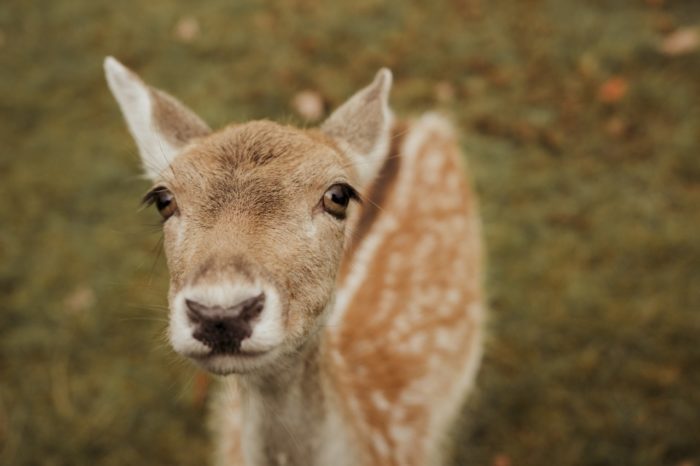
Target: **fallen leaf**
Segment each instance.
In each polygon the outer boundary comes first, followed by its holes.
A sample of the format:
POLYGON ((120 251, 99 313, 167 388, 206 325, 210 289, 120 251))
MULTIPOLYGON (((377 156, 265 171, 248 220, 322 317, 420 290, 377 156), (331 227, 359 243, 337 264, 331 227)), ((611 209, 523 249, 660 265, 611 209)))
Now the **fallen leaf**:
POLYGON ((94 291, 88 285, 81 285, 72 291, 64 300, 65 309, 70 313, 75 314, 86 310, 94 304, 96 300, 94 291))
POLYGON ((198 36, 200 31, 200 27, 198 22, 196 18, 189 16, 187 16, 182 18, 176 23, 174 33, 175 37, 184 42, 191 42, 198 36))
POLYGON ((509 456, 505 454, 498 454, 493 457, 491 465, 494 466, 511 466, 512 462, 509 456))
POLYGON ((599 101, 610 104, 618 102, 624 98, 628 90, 628 82, 624 77, 614 76, 605 81, 599 88, 598 95, 599 101))
POLYGON ((681 28, 670 34, 664 38, 660 46, 661 53, 670 56, 677 56, 695 52, 700 46, 700 35, 697 28, 689 28, 681 28))
POLYGON ((319 93, 311 90, 306 90, 300 92, 295 95, 292 101, 292 106, 296 112, 306 120, 313 121, 320 119, 323 115, 324 111, 323 99, 319 93))

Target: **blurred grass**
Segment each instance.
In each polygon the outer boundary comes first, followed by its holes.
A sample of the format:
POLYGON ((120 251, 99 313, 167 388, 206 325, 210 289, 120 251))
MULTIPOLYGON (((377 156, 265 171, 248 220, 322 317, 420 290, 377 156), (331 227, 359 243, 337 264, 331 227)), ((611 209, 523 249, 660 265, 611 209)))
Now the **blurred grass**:
POLYGON ((700 153, 700 54, 669 57, 657 52, 660 39, 679 26, 700 26, 700 3, 694 0, 563 0, 422 2, 359 0, 323 4, 307 0, 280 2, 208 0, 204 2, 71 1, 39 2, 5 0, 0 8, 0 316, 0 465, 200 464, 207 451, 205 410, 192 385, 194 370, 171 354, 164 341, 166 270, 157 253, 159 237, 152 212, 137 212, 137 200, 148 184, 140 180, 135 149, 102 78, 102 56, 113 53, 150 81, 181 97, 215 126, 230 121, 265 117, 299 123, 289 103, 298 90, 317 89, 330 108, 367 81, 381 65, 395 70, 394 107, 410 114, 436 107, 452 115, 459 127, 481 199, 489 257, 491 335, 478 390, 455 437, 455 464, 499 465, 700 465, 700 153), (200 31, 187 41, 173 32, 182 18, 197 21, 200 31), (612 79, 622 80, 627 90, 606 103, 599 93, 612 79))

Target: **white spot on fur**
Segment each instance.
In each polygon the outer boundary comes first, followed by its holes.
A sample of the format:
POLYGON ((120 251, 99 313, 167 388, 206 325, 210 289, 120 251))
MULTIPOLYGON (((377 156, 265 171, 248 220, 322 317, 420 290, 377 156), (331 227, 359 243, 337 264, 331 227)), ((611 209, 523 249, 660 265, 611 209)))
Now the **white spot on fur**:
POLYGON ((390 449, 388 444, 382 433, 378 431, 374 431, 371 440, 376 452, 382 457, 387 457, 390 453, 390 449))
POLYGON ((398 424, 390 427, 389 432, 390 435, 397 445, 411 445, 415 440, 415 430, 409 427, 402 425, 398 424))
POLYGON ((407 343, 406 348, 409 352, 420 354, 425 350, 428 337, 427 333, 421 332, 417 332, 411 337, 407 343))
POLYGON ((391 405, 381 391, 373 391, 370 396, 372 402, 378 410, 386 412, 390 410, 391 405))
POLYGON ((454 332, 443 327, 441 327, 435 330, 435 340, 436 348, 443 350, 451 350, 454 346, 454 332))

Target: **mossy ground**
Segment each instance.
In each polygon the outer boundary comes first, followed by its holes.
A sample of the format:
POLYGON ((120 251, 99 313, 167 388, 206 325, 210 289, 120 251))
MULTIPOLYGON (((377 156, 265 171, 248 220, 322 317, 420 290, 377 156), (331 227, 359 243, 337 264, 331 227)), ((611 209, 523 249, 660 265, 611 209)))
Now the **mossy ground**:
POLYGON ((455 435, 455 464, 498 465, 699 465, 700 454, 700 52, 670 57, 659 52, 658 42, 675 28, 700 24, 700 3, 695 0, 481 0, 420 2, 361 0, 329 2, 236 0, 121 2, 82 0, 43 2, 4 0, 0 12, 0 465, 51 465, 200 464, 208 449, 204 407, 192 381, 196 371, 173 355, 164 341, 166 272, 158 253, 160 237, 154 212, 137 212, 137 201, 148 185, 140 177, 136 152, 102 76, 102 57, 113 53, 149 80, 183 99, 214 125, 262 117, 298 123, 289 102, 302 89, 316 89, 331 107, 369 80, 380 66, 390 66, 395 72, 394 106, 401 114, 437 108, 451 115, 458 127, 480 197, 489 262, 490 336, 477 390, 455 435), (174 34, 183 17, 197 20, 199 31, 174 34))

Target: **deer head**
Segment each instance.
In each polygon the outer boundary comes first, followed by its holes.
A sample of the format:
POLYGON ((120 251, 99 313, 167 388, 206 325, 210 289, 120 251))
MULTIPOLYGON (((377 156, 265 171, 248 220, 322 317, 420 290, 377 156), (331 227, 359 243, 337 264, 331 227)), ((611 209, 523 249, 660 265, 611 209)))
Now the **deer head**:
POLYGON ((298 351, 317 332, 332 304, 336 278, 348 233, 348 217, 379 170, 388 151, 391 117, 387 102, 392 79, 389 70, 380 70, 374 81, 337 109, 319 129, 303 130, 266 121, 233 124, 214 132, 196 115, 171 96, 149 86, 111 56, 105 60, 106 78, 138 147, 146 175, 154 182, 143 201, 155 205, 163 219, 164 245, 170 276, 169 303, 170 310, 169 335, 173 349, 213 372, 223 374, 253 372, 275 367, 275 362, 298 351))

